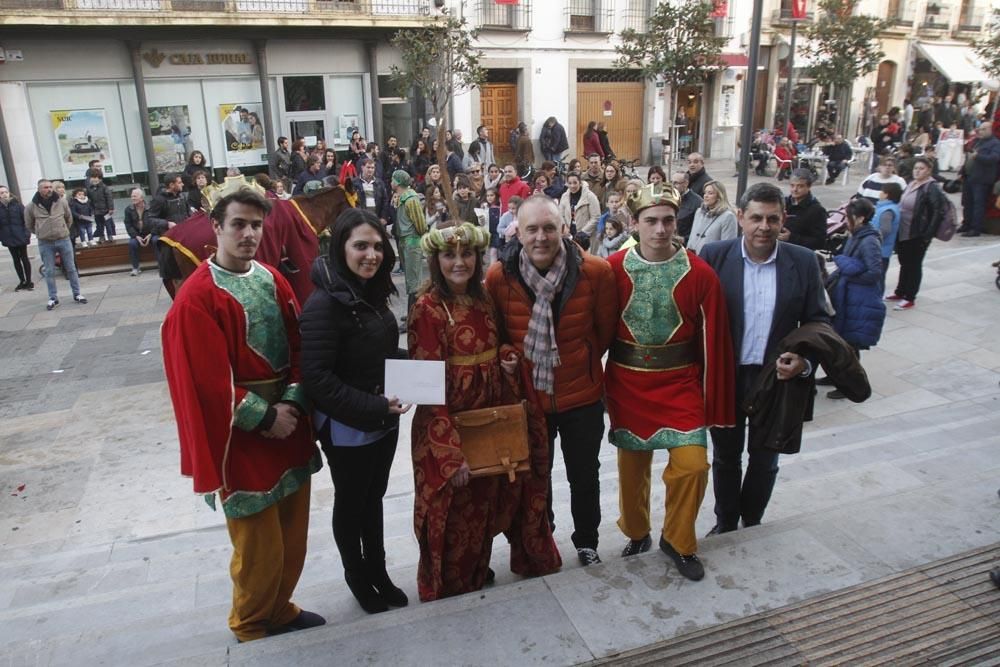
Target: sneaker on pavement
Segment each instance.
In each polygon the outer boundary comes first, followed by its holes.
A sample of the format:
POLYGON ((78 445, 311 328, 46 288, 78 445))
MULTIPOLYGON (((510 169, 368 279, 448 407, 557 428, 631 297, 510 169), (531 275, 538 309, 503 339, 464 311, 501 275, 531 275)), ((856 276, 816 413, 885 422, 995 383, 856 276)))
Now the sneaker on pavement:
POLYGON ((584 566, 588 566, 594 564, 598 564, 602 562, 596 550, 592 548, 579 548, 577 551, 579 562, 584 566))
POLYGON ((130 271, 130 276, 134 277, 139 275, 141 273, 140 269, 134 268, 130 271))
POLYGON ((915 302, 907 300, 901 300, 894 306, 893 310, 898 311, 908 310, 915 307, 915 302))
POLYGON ((79 304, 87 304, 88 300, 81 294, 79 294, 74 296, 74 301, 79 304))
POLYGON ((59 305, 59 303, 58 299, 49 299, 47 303, 46 309, 50 311, 54 309, 55 307, 59 305))
POLYGON ((889 294, 891 295, 886 295, 884 298, 885 301, 900 301, 905 300, 901 296, 894 294, 889 294))
POLYGON ((25 289, 26 289, 26 283, 22 282, 21 282, 15 287, 14 292, 21 291, 25 289))
POLYGON ((299 630, 322 626, 326 624, 325 618, 316 613, 304 610, 302 610, 294 619, 284 626, 290 630, 299 630))
POLYGON ((31 291, 35 288, 34 283, 29 281, 25 285, 25 289, 29 291, 31 291))
POLYGON ((639 540, 630 540, 626 545, 621 554, 623 558, 647 552, 651 547, 651 536, 648 534, 639 540))
POLYGON ((704 569, 696 554, 684 555, 680 554, 665 540, 661 536, 659 544, 661 550, 673 560, 679 571, 683 576, 693 581, 698 581, 704 578, 704 569))

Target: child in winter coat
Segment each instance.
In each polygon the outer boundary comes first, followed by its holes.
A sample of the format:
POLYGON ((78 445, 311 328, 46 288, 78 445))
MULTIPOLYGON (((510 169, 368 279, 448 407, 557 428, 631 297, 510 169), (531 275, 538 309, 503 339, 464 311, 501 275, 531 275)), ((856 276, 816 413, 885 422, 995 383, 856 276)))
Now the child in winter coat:
POLYGON ((94 208, 84 188, 78 187, 73 192, 73 197, 69 201, 76 231, 75 240, 78 247, 94 246, 93 227, 95 219, 94 208))
POLYGON ((616 214, 606 219, 604 234, 600 244, 597 249, 597 255, 606 258, 618 251, 628 237, 620 214, 616 214))
POLYGON ((883 283, 887 271, 897 238, 901 217, 900 202, 903 190, 897 183, 885 183, 879 193, 880 198, 875 208, 875 214, 870 223, 881 234, 881 256, 883 283))
POLYGON ((504 240, 498 231, 500 215, 500 205, 498 192, 495 188, 491 188, 486 191, 486 203, 488 210, 488 227, 490 235, 489 262, 491 263, 497 260, 499 249, 504 245, 504 240))

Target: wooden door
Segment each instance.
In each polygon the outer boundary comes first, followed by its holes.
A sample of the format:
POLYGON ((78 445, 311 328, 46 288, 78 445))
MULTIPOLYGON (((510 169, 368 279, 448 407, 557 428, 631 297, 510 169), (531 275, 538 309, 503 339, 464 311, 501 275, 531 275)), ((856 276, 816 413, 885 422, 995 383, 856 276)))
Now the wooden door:
POLYGON ((509 147, 509 134, 511 129, 516 126, 518 122, 517 83, 488 83, 481 86, 480 90, 481 110, 481 124, 488 128, 490 139, 494 144, 495 158, 498 165, 502 166, 507 163, 512 163, 513 157, 509 147))
POLYGON ((576 132, 577 150, 582 160, 583 142, 583 134, 590 121, 604 122, 612 150, 620 160, 639 160, 642 156, 644 82, 578 82, 577 87, 577 123, 576 132), (612 115, 604 115, 609 102, 612 115))
POLYGON ((886 113, 890 107, 891 94, 896 71, 896 64, 891 61, 884 61, 879 64, 877 77, 876 92, 877 111, 879 114, 886 113))

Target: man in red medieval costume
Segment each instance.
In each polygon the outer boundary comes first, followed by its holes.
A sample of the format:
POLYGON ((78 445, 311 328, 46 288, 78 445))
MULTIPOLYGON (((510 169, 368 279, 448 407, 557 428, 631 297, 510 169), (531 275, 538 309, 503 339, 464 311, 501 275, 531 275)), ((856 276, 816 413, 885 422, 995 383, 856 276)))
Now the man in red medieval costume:
POLYGON ((630 556, 650 549, 650 473, 653 450, 668 449, 670 459, 662 477, 666 487, 665 516, 658 546, 673 560, 682 575, 697 582, 705 573, 696 553, 695 523, 708 481, 707 426, 727 426, 734 423, 732 349, 724 296, 719 280, 710 266, 674 239, 680 198, 670 186, 658 192, 646 186, 627 202, 637 221, 639 244, 609 257, 618 288, 619 316, 616 338, 610 350, 605 379, 611 429, 610 440, 618 449, 620 516, 618 525, 629 539, 622 556, 630 556))
POLYGON ((216 492, 221 500, 233 549, 230 571, 233 582, 233 602, 228 624, 240 642, 326 623, 322 617, 289 602, 304 564, 310 500, 310 476, 322 465, 312 435, 303 392, 299 384, 298 304, 290 286, 276 270, 252 260, 263 235, 263 220, 271 205, 260 194, 245 188, 220 198, 210 215, 217 240, 217 253, 199 266, 182 287, 163 324, 162 337, 165 370, 178 426, 182 474, 193 478, 194 492, 203 493, 214 508, 216 492))

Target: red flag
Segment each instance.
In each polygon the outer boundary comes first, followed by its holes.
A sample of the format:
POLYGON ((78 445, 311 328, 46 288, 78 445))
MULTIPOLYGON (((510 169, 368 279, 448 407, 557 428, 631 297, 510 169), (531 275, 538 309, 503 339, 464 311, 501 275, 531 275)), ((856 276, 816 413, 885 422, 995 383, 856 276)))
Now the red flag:
POLYGON ((792 19, 801 20, 806 18, 806 14, 807 0, 792 0, 792 19))

